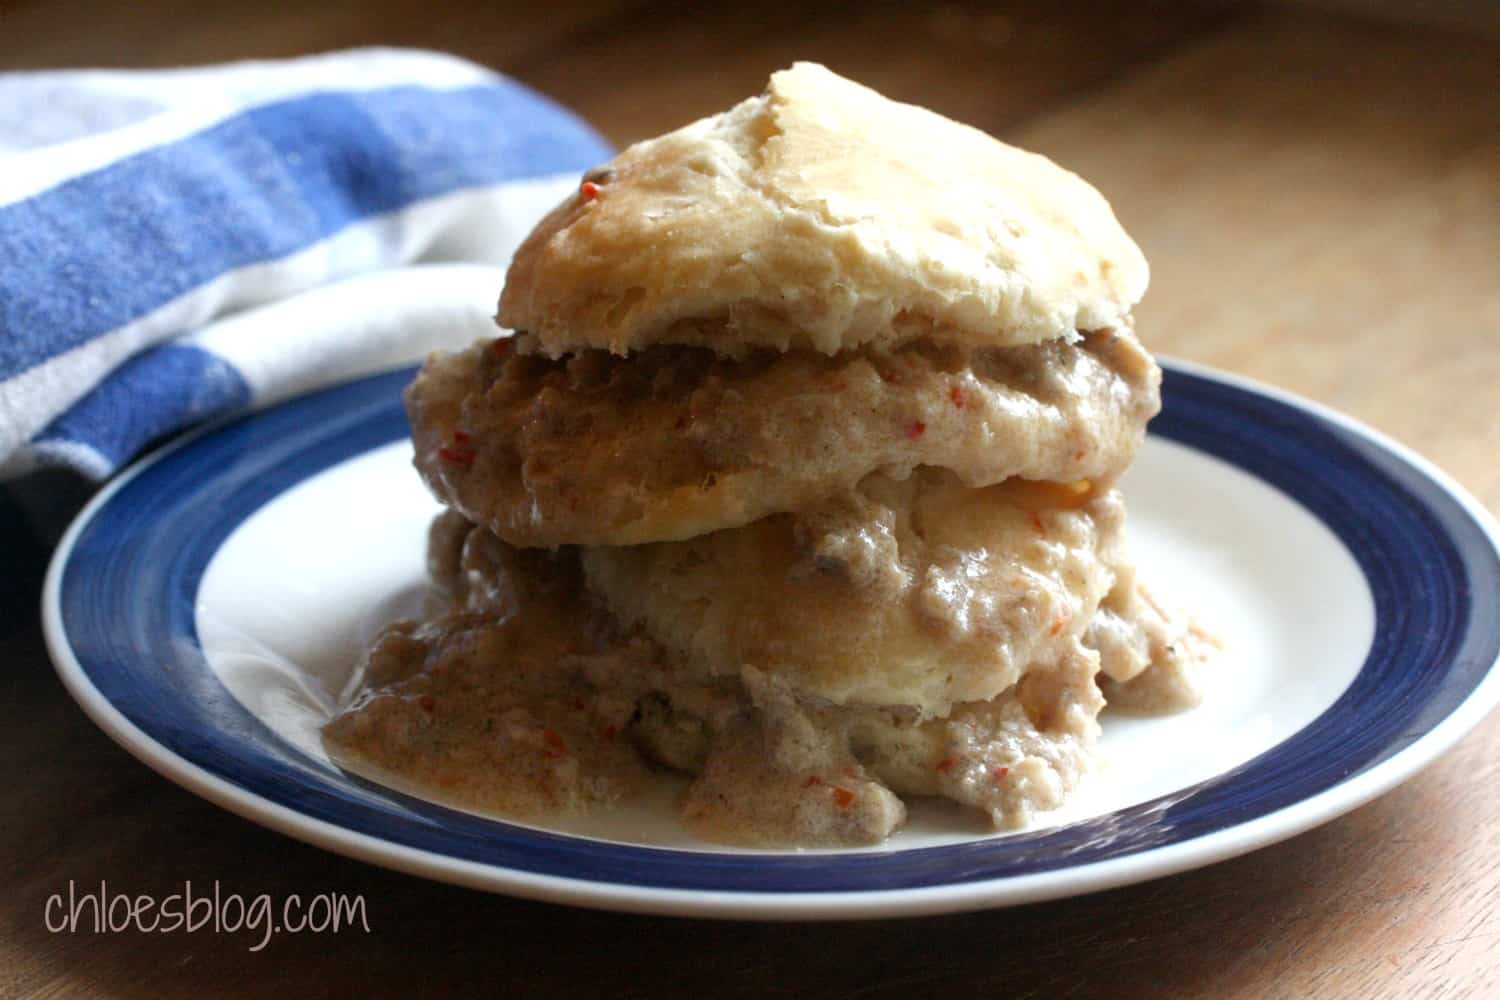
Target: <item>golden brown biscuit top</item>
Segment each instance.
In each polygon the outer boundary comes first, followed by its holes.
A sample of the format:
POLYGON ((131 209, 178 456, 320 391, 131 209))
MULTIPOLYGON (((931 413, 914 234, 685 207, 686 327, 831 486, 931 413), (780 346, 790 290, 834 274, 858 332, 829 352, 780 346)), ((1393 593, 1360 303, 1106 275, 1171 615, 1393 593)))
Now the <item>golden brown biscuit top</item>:
POLYGON ((622 353, 659 343, 702 345, 732 357, 754 347, 815 349, 829 354, 864 345, 889 346, 924 336, 974 344, 1015 345, 1073 336, 1074 331, 1123 324, 1148 283, 1147 263, 1095 188, 1049 161, 919 107, 893 102, 814 63, 799 63, 772 76, 766 93, 667 135, 634 145, 586 178, 579 191, 542 221, 516 253, 500 303, 500 325, 531 331, 541 352, 555 357, 591 346, 622 353))

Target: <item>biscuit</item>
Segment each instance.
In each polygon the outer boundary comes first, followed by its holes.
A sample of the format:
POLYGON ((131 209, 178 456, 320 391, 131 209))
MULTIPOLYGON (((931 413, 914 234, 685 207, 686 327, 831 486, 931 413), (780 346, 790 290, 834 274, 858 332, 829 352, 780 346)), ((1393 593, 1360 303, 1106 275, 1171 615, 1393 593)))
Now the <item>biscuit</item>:
POLYGON ((766 518, 746 526, 678 542, 579 549, 586 583, 614 619, 643 631, 703 676, 738 674, 748 667, 777 678, 800 696, 841 704, 911 706, 925 717, 946 715, 955 703, 988 700, 1016 683, 1032 663, 1054 663, 1079 638, 1112 584, 1124 506, 1112 490, 1097 495, 1086 482, 1064 487, 1018 481, 980 489, 967 488, 949 473, 924 468, 903 482, 874 474, 848 493, 809 511, 766 518))
POLYGON ((513 258, 499 305, 499 324, 535 334, 539 350, 554 357, 594 347, 622 354, 658 344, 698 345, 735 358, 754 349, 840 351, 923 339, 1002 347, 1072 337, 1075 331, 1126 325, 1149 280, 1146 261, 1094 187, 1044 157, 1021 150, 922 108, 891 101, 816 64, 800 63, 771 77, 766 93, 667 135, 634 145, 586 178, 581 189, 540 222, 513 258))

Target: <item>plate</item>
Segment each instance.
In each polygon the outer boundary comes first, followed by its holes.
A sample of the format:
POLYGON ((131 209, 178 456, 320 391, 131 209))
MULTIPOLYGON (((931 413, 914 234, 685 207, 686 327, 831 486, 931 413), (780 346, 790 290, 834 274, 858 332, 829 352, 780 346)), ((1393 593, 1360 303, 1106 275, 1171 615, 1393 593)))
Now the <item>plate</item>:
POLYGON ((1178 872, 1255 849, 1334 818, 1398 784, 1450 747, 1500 700, 1500 553, 1494 521, 1471 497, 1419 457, 1344 417, 1276 391, 1191 366, 1165 364, 1164 408, 1125 484, 1133 543, 1147 579, 1188 606, 1227 646, 1211 666, 1202 707, 1158 720, 1105 717, 1104 765, 1067 809, 1020 833, 992 834, 952 807, 921 803, 907 828, 880 848, 831 851, 744 851, 696 842, 672 820, 669 781, 649 801, 583 822, 543 829, 474 815, 362 781, 328 762, 315 731, 345 693, 354 659, 380 625, 421 603, 424 525, 436 508, 411 470, 400 392, 411 370, 367 378, 208 429, 141 462, 98 494, 59 544, 43 594, 47 644, 67 689, 104 732, 165 777, 246 818, 339 853, 427 877, 520 896, 613 909, 717 917, 805 919, 909 915, 1007 905, 1087 892, 1178 872))

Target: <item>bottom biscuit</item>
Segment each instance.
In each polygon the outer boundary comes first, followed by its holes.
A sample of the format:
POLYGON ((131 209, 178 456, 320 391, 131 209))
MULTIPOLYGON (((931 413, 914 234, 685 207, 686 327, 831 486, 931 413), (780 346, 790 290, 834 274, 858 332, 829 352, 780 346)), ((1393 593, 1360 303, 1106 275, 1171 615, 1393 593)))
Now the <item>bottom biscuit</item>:
POLYGON ((363 663, 360 694, 324 730, 324 742, 337 761, 356 773, 470 808, 521 818, 592 811, 640 793, 656 765, 694 775, 680 803, 684 822, 707 839, 763 846, 828 846, 878 843, 901 825, 907 812, 901 796, 940 796, 983 811, 997 828, 1021 827, 1037 811, 1058 807, 1090 766, 1104 699, 1097 678, 1119 692, 1145 682, 1157 698, 1174 687, 1152 679, 1185 677, 1194 657, 1193 640, 1136 592, 1133 576, 1121 574, 1097 621, 1049 663, 1032 664, 1017 682, 990 700, 956 704, 936 718, 915 706, 836 704, 794 688, 787 678, 752 668, 709 674, 693 669, 635 629, 623 629, 587 595, 575 551, 517 550, 450 515, 434 525, 429 553, 434 580, 447 589, 448 607, 427 623, 400 622, 384 631, 363 663))

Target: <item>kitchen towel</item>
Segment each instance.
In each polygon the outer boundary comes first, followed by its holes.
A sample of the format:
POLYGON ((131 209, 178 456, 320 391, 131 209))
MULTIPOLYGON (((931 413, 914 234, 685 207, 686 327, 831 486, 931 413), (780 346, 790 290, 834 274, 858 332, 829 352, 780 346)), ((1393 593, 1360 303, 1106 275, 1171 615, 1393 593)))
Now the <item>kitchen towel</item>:
POLYGON ((50 464, 102 480, 152 442, 206 418, 271 402, 327 383, 414 360, 430 349, 467 342, 487 330, 508 257, 533 224, 576 185, 580 172, 610 157, 609 145, 571 113, 511 80, 451 55, 370 48, 290 60, 159 71, 65 70, 0 75, 0 479, 50 464))

